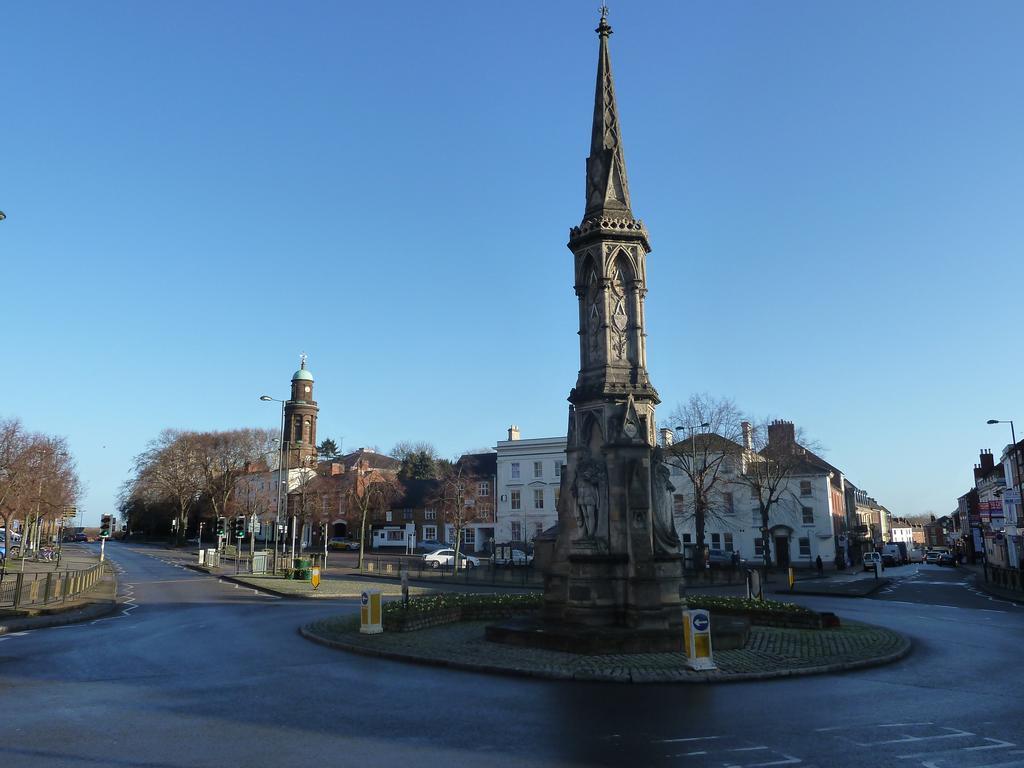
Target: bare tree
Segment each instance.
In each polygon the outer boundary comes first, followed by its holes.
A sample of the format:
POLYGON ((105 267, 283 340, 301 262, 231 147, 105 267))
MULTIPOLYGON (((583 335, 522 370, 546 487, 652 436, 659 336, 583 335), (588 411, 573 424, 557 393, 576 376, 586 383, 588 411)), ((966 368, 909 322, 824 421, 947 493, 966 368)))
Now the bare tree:
POLYGON ((793 475, 808 466, 809 451, 802 433, 798 433, 791 422, 773 421, 751 425, 750 439, 751 449, 744 452, 744 465, 742 474, 737 482, 749 488, 760 515, 763 569, 766 576, 771 563, 771 544, 769 534, 772 526, 786 510, 783 500, 792 493, 788 484, 793 475))
POLYGON ((432 501, 440 512, 443 523, 451 525, 453 529, 455 554, 454 567, 458 567, 464 531, 468 525, 477 519, 478 512, 477 503, 477 490, 480 481, 487 478, 480 478, 473 474, 465 463, 457 460, 452 462, 445 462, 439 470, 437 493, 432 501))
POLYGON ((205 487, 202 462, 203 440, 199 433, 170 429, 165 429, 147 445, 147 449, 134 459, 134 480, 128 497, 141 499, 150 504, 163 502, 173 504, 176 524, 170 526, 177 531, 178 544, 185 539, 189 510, 205 487))
POLYGON ((710 518, 732 525, 734 521, 733 510, 724 501, 726 492, 719 489, 727 483, 727 473, 742 455, 743 430, 741 413, 733 401, 725 398, 716 398, 706 394, 691 395, 689 402, 677 406, 670 416, 669 427, 681 439, 665 449, 665 462, 681 471, 689 481, 693 491, 684 514, 694 520, 698 567, 703 567, 707 523, 710 518))
POLYGON ((393 474, 376 469, 372 469, 364 462, 362 466, 348 472, 343 476, 342 495, 342 502, 345 513, 349 519, 356 518, 359 522, 359 552, 358 567, 362 570, 365 554, 365 538, 367 517, 373 512, 386 509, 402 491, 401 483, 393 474))
POLYGON ((202 481, 202 491, 210 501, 214 517, 226 516, 228 505, 239 481, 250 464, 254 463, 272 451, 273 434, 271 430, 247 428, 228 431, 200 433, 197 437, 197 453, 202 481))

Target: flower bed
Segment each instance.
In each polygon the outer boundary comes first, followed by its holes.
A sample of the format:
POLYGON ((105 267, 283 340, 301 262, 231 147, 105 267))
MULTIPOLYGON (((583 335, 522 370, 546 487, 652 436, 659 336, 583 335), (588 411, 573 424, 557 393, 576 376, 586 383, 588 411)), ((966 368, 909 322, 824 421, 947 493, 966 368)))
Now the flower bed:
POLYGON ((705 609, 714 614, 742 616, 749 619, 753 625, 802 629, 820 629, 824 626, 822 615, 807 608, 790 603, 767 600, 761 600, 737 597, 718 597, 698 595, 686 597, 687 607, 705 609))
POLYGON ((491 620, 501 619, 541 609, 542 596, 538 594, 482 594, 444 593, 435 595, 410 599, 407 606, 398 601, 385 603, 383 610, 383 623, 385 630, 403 632, 412 631, 462 621, 491 620))
MULTIPOLYGON (((386 602, 383 609, 383 624, 386 631, 408 632, 461 621, 496 620, 540 610, 543 600, 541 594, 485 594, 443 593, 435 595, 411 598, 407 606, 398 601, 386 602)), ((803 629, 820 629, 824 626, 823 615, 798 605, 778 601, 697 595, 686 598, 688 608, 705 609, 717 615, 746 617, 753 625, 803 629)))

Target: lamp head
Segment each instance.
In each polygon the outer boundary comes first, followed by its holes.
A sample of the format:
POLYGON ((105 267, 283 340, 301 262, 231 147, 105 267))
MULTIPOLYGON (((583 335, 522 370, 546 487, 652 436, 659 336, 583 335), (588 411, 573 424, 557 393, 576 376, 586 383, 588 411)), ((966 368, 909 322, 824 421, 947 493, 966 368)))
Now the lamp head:
POLYGON ((263 395, 259 397, 261 401, 271 401, 274 399, 273 398, 267 395, 263 395))
POLYGON ((997 424, 1001 422, 999 420, 991 419, 990 419, 985 422, 990 425, 997 424))

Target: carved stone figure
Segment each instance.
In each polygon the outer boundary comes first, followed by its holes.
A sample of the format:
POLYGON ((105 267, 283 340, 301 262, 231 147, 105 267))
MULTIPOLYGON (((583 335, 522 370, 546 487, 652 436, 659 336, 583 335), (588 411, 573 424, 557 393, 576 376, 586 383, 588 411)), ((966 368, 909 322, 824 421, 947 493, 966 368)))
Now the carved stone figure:
POLYGON ((599 464, 592 459, 582 459, 578 466, 572 489, 576 504, 576 520, 581 538, 587 539, 592 538, 596 535, 600 512, 600 508, 602 469, 599 464))
POLYGON ((655 552, 663 554, 678 554, 680 547, 680 540, 674 525, 672 506, 672 500, 675 487, 671 481, 669 468, 665 465, 663 450, 657 446, 652 453, 651 467, 654 544, 655 552))

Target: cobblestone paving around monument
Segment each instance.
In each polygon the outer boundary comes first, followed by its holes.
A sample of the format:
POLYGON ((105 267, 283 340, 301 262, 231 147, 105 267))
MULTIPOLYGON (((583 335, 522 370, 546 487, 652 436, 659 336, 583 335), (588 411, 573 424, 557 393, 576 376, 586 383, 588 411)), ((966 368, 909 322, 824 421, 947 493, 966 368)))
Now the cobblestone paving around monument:
POLYGON ((910 652, 910 641, 897 633, 870 625, 847 622, 841 629, 802 630, 753 627, 745 648, 715 653, 718 671, 696 672, 686 668, 684 654, 676 653, 583 656, 574 654, 493 643, 482 639, 486 622, 465 622, 413 632, 361 635, 352 616, 318 622, 300 630, 309 639, 344 650, 383 657, 482 671, 557 679, 594 680, 625 682, 722 682, 840 671, 893 662, 910 652))

